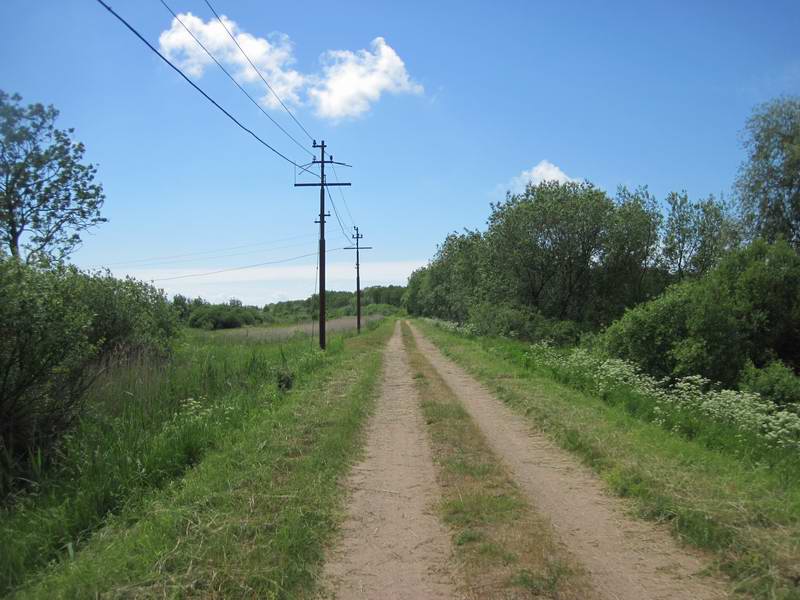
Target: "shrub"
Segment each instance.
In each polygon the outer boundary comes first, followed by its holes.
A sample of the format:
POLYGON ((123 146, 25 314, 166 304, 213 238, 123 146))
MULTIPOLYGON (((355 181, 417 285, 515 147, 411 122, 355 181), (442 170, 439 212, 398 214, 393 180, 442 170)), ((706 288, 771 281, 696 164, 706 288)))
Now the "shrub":
POLYGON ((580 328, 574 321, 560 321, 546 318, 536 310, 514 305, 502 305, 496 306, 487 302, 475 304, 470 310, 469 324, 473 327, 475 332, 481 335, 500 336, 523 339, 530 341, 541 341, 546 340, 557 345, 569 345, 577 343, 580 336, 580 328))
POLYGON ((43 468, 56 444, 78 417, 85 392, 110 356, 145 349, 166 350, 170 338, 176 331, 175 314, 161 293, 150 286, 133 280, 117 280, 106 274, 86 274, 73 267, 60 266, 44 269, 24 265, 13 259, 0 260, 0 373, 4 374, 0 380, 0 498, 11 492, 23 477, 33 477, 43 468))
POLYGON ((260 309, 253 307, 245 307, 234 304, 216 304, 214 305, 202 305, 195 307, 192 311, 188 321, 190 327, 211 330, 239 328, 243 326, 259 324, 267 320, 260 309))
POLYGON ((701 279, 676 285, 668 289, 662 296, 628 311, 604 332, 604 346, 610 354, 635 363, 652 376, 674 378, 697 374, 729 387, 735 387, 748 359, 758 366, 763 366, 776 357, 796 368, 800 359, 800 257, 784 241, 771 244, 756 240, 750 247, 732 253, 721 262, 719 267, 701 279))
POLYGON ((740 386, 742 390, 756 393, 770 400, 778 406, 795 412, 800 415, 800 378, 790 369, 780 361, 773 361, 765 367, 760 369, 755 367, 752 362, 748 363, 743 372, 740 386))

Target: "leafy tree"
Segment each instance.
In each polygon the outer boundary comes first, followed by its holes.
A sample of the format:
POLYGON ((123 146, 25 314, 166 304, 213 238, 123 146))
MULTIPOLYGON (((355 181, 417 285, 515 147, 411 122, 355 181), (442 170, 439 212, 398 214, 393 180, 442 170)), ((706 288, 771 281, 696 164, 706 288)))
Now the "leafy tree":
POLYGON ((739 243, 738 226, 730 215, 727 205, 711 196, 700 202, 690 202, 687 192, 678 193, 672 192, 667 196, 668 212, 665 226, 663 254, 668 270, 680 280, 689 275, 701 275, 716 265, 721 257, 739 243))
POLYGON ((742 204, 743 212, 752 234, 762 236, 771 241, 783 236, 796 249, 800 249, 800 97, 788 97, 771 101, 756 108, 746 125, 744 142, 747 158, 741 167, 736 186, 742 204))
POLYGON ((96 167, 91 164, 83 164, 84 145, 72 140, 73 129, 61 130, 55 128, 55 122, 59 112, 52 106, 47 107, 37 103, 23 108, 20 95, 10 95, 0 90, 0 244, 15 258, 29 262, 44 258, 59 260, 70 254, 80 243, 79 233, 106 220, 99 215, 104 201, 102 185, 95 183, 96 167))
POLYGON ((585 318, 591 297, 592 269, 602 258, 609 220, 614 210, 613 203, 606 194, 589 183, 559 183, 554 181, 528 186, 524 194, 508 197, 505 202, 493 205, 486 237, 487 245, 486 272, 491 281, 487 289, 495 303, 500 304, 508 300, 537 310, 548 317, 581 321, 585 318))
POLYGON ((602 323, 608 322, 622 313, 627 306, 632 306, 663 290, 664 279, 660 270, 661 259, 659 253, 660 233, 663 220, 655 199, 645 187, 630 190, 623 186, 618 190, 613 213, 608 225, 602 261, 595 266, 597 271, 597 301, 595 305, 595 319, 602 323))
POLYGON ((186 322, 190 316, 191 308, 190 300, 186 297, 180 294, 176 294, 173 298, 172 303, 177 312, 178 317, 181 322, 186 322))

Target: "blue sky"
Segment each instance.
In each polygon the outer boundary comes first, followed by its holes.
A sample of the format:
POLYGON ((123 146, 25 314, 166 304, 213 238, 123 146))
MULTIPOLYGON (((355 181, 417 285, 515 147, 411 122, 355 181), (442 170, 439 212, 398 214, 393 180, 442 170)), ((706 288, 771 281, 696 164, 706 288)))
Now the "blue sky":
MULTIPOLYGON (((686 189, 693 198, 729 192, 741 160, 740 132, 754 105, 779 95, 800 93, 799 2, 341 2, 279 3, 215 0, 214 6, 259 54, 264 70, 313 137, 325 139, 336 159, 355 165, 338 173, 354 184, 344 192, 351 215, 374 250, 363 253, 363 284, 402 283, 410 270, 426 261, 449 231, 483 226, 492 200, 530 175, 589 179, 612 193, 619 184, 646 185, 661 199, 671 190, 686 189)), ((293 187, 293 169, 240 131, 140 43, 94 0, 43 1, 7 0, 0 5, 0 88, 60 108, 59 127, 74 127, 105 188, 107 223, 89 234, 73 260, 81 266, 109 265, 116 273, 157 280, 309 254, 316 250, 317 190, 293 187)), ((157 281, 165 290, 223 300, 233 296, 254 303, 306 296, 314 290, 314 257, 293 262, 202 277, 157 281)), ((178 35, 161 47, 192 72, 194 80, 263 138, 300 163, 306 156, 261 114, 214 65, 198 67, 197 58, 178 35)), ((265 87, 248 73, 210 27, 212 15, 202 0, 167 0, 175 12, 197 16, 195 23, 253 95, 263 99, 269 113, 299 140, 308 142, 282 109, 272 107, 265 87)), ((174 25, 159 0, 110 0, 111 4, 153 43, 174 25)), ((354 288, 352 255, 340 250, 329 254, 329 289, 354 288)), ((345 241, 334 219, 329 222, 328 247, 341 247, 345 241)), ((351 220, 336 190, 332 193, 347 228, 351 220)))

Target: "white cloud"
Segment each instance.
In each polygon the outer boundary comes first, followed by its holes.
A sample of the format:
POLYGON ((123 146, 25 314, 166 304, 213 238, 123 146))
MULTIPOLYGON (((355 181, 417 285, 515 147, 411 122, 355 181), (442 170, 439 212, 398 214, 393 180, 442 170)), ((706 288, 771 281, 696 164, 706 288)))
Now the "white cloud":
POLYGON ((335 119, 358 116, 368 111, 373 103, 377 102, 383 93, 403 93, 420 94, 424 91, 421 85, 411 80, 403 61, 392 47, 381 37, 377 37, 371 43, 372 51, 363 49, 355 53, 347 50, 329 51, 323 57, 324 75, 309 91, 309 95, 318 115, 335 119))
POLYGON ((519 175, 511 179, 507 184, 498 186, 502 188, 502 192, 509 190, 513 193, 520 193, 525 191, 526 186, 530 183, 535 185, 547 181, 555 181, 562 183, 579 180, 568 176, 556 165, 546 160, 543 160, 530 169, 522 171, 519 175))
MULTIPOLYGON (((232 71, 235 78, 242 84, 260 82, 258 74, 248 62, 225 29, 232 33, 241 47, 286 104, 300 104, 300 92, 307 82, 305 76, 288 67, 294 63, 293 45, 287 34, 273 33, 266 38, 256 37, 240 30, 237 24, 223 15, 221 19, 225 26, 215 19, 211 19, 206 23, 202 19, 187 12, 177 16, 194 35, 221 63, 232 71)), ((177 19, 173 19, 170 29, 163 31, 159 38, 159 45, 164 54, 192 76, 200 78, 213 62, 177 19)), ((265 106, 275 108, 279 106, 278 100, 268 89, 260 99, 265 106)))
MULTIPOLYGON (((364 49, 354 52, 347 50, 329 50, 322 55, 322 74, 303 74, 289 67, 295 62, 292 42, 286 34, 274 33, 264 38, 242 31, 236 23, 225 16, 220 16, 226 27, 213 18, 207 22, 188 12, 177 15, 194 35, 234 76, 242 84, 257 84, 263 89, 258 73, 252 68, 226 32, 225 27, 235 36, 236 40, 285 103, 297 106, 307 101, 312 104, 318 116, 335 120, 362 115, 385 93, 423 94, 423 87, 412 81, 403 61, 392 47, 380 36, 371 42, 371 50, 364 49)), ((160 33, 159 42, 162 52, 190 75, 199 79, 213 62, 177 19, 173 19, 170 28, 160 33)), ((280 102, 266 89, 260 100, 268 108, 277 108, 280 102)))

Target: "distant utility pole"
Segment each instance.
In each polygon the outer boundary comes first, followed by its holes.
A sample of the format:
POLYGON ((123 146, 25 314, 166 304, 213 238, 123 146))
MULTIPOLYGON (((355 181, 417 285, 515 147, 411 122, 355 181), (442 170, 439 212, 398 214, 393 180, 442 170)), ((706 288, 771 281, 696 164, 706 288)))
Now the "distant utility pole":
POLYGON ((319 251, 319 343, 321 349, 326 349, 326 321, 325 262, 326 255, 325 232, 325 218, 330 215, 325 212, 325 198, 327 186, 350 186, 350 183, 326 183, 325 164, 331 164, 348 165, 333 160, 333 156, 330 156, 330 160, 325 160, 325 151, 326 145, 323 139, 319 145, 314 139, 312 148, 320 150, 320 160, 314 159, 311 164, 320 164, 320 183, 294 183, 295 187, 311 186, 320 188, 320 201, 319 220, 315 222, 320 224, 319 251))
POLYGON ((356 233, 350 237, 356 240, 356 245, 353 247, 347 247, 344 249, 352 249, 356 250, 356 286, 357 288, 356 293, 357 315, 357 332, 360 333, 361 329, 361 301, 360 278, 360 250, 365 250, 372 249, 372 247, 361 247, 359 242, 364 236, 359 233, 359 227, 354 227, 356 233))

